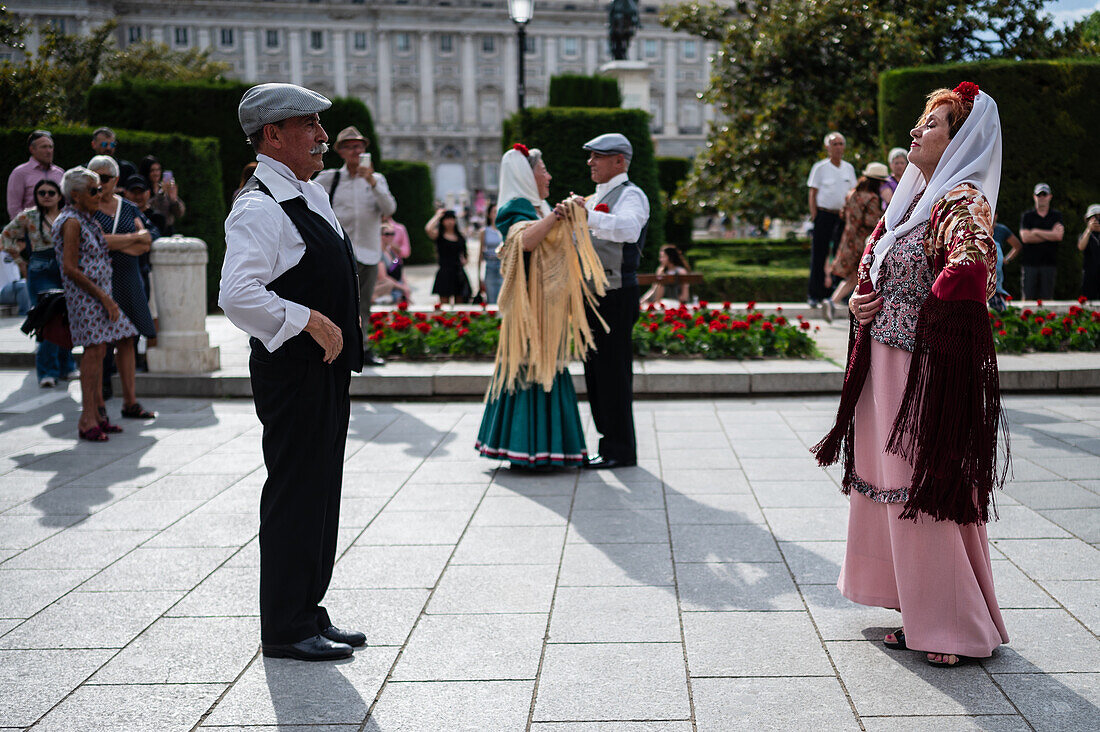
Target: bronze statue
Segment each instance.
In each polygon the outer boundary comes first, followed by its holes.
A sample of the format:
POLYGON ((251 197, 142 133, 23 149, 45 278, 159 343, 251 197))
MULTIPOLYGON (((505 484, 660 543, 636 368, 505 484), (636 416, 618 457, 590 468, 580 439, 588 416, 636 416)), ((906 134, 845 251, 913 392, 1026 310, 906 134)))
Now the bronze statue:
POLYGON ((615 60, 625 60, 630 42, 640 24, 637 0, 612 0, 609 7, 609 38, 612 57, 615 60))

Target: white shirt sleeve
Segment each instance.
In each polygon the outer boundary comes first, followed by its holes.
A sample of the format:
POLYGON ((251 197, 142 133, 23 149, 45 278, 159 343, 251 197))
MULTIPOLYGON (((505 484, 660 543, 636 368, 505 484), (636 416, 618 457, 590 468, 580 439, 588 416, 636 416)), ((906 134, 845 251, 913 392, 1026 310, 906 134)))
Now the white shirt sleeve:
POLYGON ((817 179, 821 165, 819 160, 819 162, 813 165, 807 179, 807 187, 820 189, 821 186, 817 179))
POLYGON ((380 216, 392 216, 396 210, 396 201, 388 186, 388 183, 382 173, 375 173, 376 184, 373 189, 380 216))
POLYGON ((219 305, 233 324, 261 341, 268 351, 274 351, 289 339, 302 332, 309 319, 310 309, 303 305, 286 300, 267 289, 266 285, 300 261, 305 248, 278 204, 263 194, 249 193, 239 197, 225 225, 226 251, 222 269, 219 305))
POLYGON ((633 242, 638 239, 649 218, 649 202, 642 190, 634 185, 624 191, 615 206, 614 211, 609 213, 591 210, 588 214, 589 228, 594 235, 604 240, 616 242, 633 242))

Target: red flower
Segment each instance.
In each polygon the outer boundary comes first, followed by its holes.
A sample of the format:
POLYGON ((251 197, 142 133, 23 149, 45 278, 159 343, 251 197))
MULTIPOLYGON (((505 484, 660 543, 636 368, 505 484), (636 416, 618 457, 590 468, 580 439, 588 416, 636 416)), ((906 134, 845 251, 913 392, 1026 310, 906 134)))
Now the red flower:
POLYGON ((408 308, 408 302, 405 300, 403 300, 399 302, 397 306, 398 310, 407 310, 408 308))
POLYGON ((775 322, 779 325, 787 325, 787 320, 784 316, 780 316, 778 317, 777 317, 775 322))
POLYGON ((1031 317, 1033 313, 1030 309, 1026 309, 1022 311, 1021 316, 1026 319, 1031 317))
POLYGON ((656 307, 654 303, 651 303, 647 306, 646 311, 650 313, 651 313, 655 311, 656 307))
POLYGON ((1088 332, 1086 328, 1082 326, 1077 328, 1077 332, 1080 334, 1085 334, 1088 332))
POLYGON ((731 302, 729 301, 724 301, 722 305, 723 309, 728 310, 731 308, 731 302))
POLYGON ((1044 327, 1041 331, 1041 335, 1045 336, 1049 336, 1053 334, 1053 329, 1049 327, 1044 327))
POLYGON ((677 332, 673 335, 679 340, 685 340, 685 335, 682 333, 677 332))
POLYGON ((526 157, 529 157, 530 155, 529 149, 525 145, 518 143, 513 144, 513 149, 516 150, 526 157))
POLYGON ((998 333, 999 336, 1007 336, 1007 331, 1005 330, 999 330, 998 333))
POLYGON ((1087 302, 1087 298, 1084 296, 1080 296, 1077 300, 1078 303, 1083 305, 1087 302))
POLYGON ((709 307, 709 305, 708 301, 702 300, 698 303, 699 310, 700 309, 705 309, 709 307))
POLYGON ((457 330, 457 335, 460 337, 467 335, 469 332, 468 328, 461 327, 457 330))
POLYGON ((783 310, 782 306, 777 306, 776 308, 776 312, 781 313, 783 312, 783 310))
POLYGON ((1043 305, 1043 300, 1041 299, 1037 299, 1036 302, 1038 307, 1042 307, 1043 305))
POLYGON ((963 81, 953 91, 965 102, 971 105, 978 94, 980 90, 978 84, 967 81, 963 81))
POLYGON ((747 302, 746 306, 747 310, 751 310, 750 311, 754 309, 756 305, 756 301, 755 300, 751 300, 747 302))
POLYGON ((803 330, 807 330, 810 329, 811 325, 808 321, 802 321, 800 326, 803 330))
POLYGON ((1073 321, 1074 320, 1070 317, 1066 317, 1062 319, 1062 321, 1063 325, 1068 329, 1071 325, 1073 321))
POLYGON ((998 328, 999 329, 1003 327, 1003 323, 1001 320, 997 320, 993 325, 994 328, 998 328))
POLYGON ((437 311, 441 311, 442 309, 442 304, 437 302, 434 306, 434 310, 437 311))
POLYGON ((773 326, 771 322, 763 322, 761 326, 762 330, 768 331, 772 331, 774 330, 773 326))
POLYGON ((418 322, 415 327, 422 333, 428 333, 431 329, 431 325, 426 322, 418 322))
POLYGON ((658 323, 652 323, 647 326, 649 332, 654 333, 658 331, 659 327, 660 327, 658 323))
POLYGON ((604 213, 611 213, 608 205, 604 203, 600 203, 595 206, 593 210, 604 213))

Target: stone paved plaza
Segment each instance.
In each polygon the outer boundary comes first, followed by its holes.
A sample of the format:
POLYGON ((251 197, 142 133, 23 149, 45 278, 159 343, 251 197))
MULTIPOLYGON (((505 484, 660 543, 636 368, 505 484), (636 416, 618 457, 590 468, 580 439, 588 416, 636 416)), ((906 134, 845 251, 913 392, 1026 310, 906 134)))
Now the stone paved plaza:
POLYGON ((472 448, 482 409, 477 402, 355 403, 348 446, 339 557, 326 603, 338 625, 366 630, 370 646, 347 662, 320 664, 264 659, 258 653, 257 505, 264 474, 257 421, 250 401, 148 400, 161 416, 99 445, 76 442, 77 390, 45 393, 25 371, 5 371, 0 383, 0 728, 59 730, 266 730, 686 732, 693 730, 1097 730, 1100 717, 1100 396, 1008 396, 1015 475, 999 497, 1000 521, 990 526, 998 594, 1012 641, 980 664, 949 670, 929 668, 918 653, 885 651, 878 639, 899 622, 896 612, 851 604, 835 589, 848 513, 834 472, 818 470, 806 450, 831 420, 836 397, 640 402, 636 408, 641 464, 623 471, 523 475, 476 457, 472 448))

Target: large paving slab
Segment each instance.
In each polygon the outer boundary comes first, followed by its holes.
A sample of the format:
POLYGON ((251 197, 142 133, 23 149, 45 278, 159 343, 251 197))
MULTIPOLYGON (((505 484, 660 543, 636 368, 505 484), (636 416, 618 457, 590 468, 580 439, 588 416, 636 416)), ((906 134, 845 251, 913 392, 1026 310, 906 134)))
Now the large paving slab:
MULTIPOLYGON (((835 588, 845 550, 847 511, 837 469, 819 470, 807 450, 831 423, 836 397, 790 395, 636 401, 639 466, 625 470, 524 474, 476 456, 472 448, 483 407, 477 402, 354 402, 335 570, 324 604, 339 625, 366 630, 370 644, 348 661, 321 665, 263 658, 259 653, 257 508, 264 481, 258 426, 250 400, 142 398, 160 414, 152 423, 130 423, 106 445, 76 444, 74 392, 43 400, 23 372, 0 372, 0 498, 0 729, 331 730, 653 732, 756 730, 1092 730, 1100 719, 1100 395, 1008 395, 1015 467, 989 531, 997 591, 1011 640, 990 658, 955 670, 931 669, 918 653, 886 651, 880 636, 899 624, 896 611, 849 603, 835 588)), ((595 436, 586 404, 581 406, 590 445, 595 436)))

